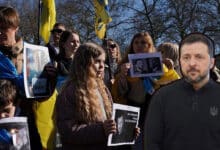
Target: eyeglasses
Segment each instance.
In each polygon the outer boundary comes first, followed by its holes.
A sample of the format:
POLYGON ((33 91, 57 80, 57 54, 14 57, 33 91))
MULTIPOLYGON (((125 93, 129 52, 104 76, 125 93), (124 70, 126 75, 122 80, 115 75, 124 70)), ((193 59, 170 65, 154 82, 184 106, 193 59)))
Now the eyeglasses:
POLYGON ((62 33, 64 31, 61 29, 54 29, 50 32, 53 33, 62 33))
POLYGON ((111 44, 110 43, 109 48, 113 48, 112 49, 116 47, 116 44, 111 44))

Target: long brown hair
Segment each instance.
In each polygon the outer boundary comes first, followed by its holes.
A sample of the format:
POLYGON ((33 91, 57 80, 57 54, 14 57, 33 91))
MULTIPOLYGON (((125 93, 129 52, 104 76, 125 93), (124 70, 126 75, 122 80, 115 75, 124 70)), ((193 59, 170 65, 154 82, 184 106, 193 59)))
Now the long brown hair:
MULTIPOLYGON (((120 47, 117 42, 110 38, 104 40, 106 41, 103 43, 103 48, 107 50, 105 51, 108 51, 108 45, 109 47, 108 42, 112 42, 114 45, 115 43, 117 56, 116 60, 117 64, 118 62, 119 64, 122 59, 120 48, 120 47)), ((109 57, 108 56, 106 58, 107 60, 106 61, 108 65, 109 59, 108 61, 109 57)), ((109 53, 107 52, 106 52, 107 54, 109 53)))
POLYGON ((80 46, 75 54, 71 68, 70 75, 69 73, 69 78, 64 86, 62 90, 66 90, 64 89, 70 84, 72 84, 74 90, 73 97, 76 110, 78 112, 77 116, 81 116, 82 121, 87 122, 91 122, 102 121, 103 117, 103 115, 100 106, 99 98, 97 94, 97 88, 100 93, 102 97, 107 118, 111 118, 111 102, 109 99, 104 82, 103 82, 102 78, 98 78, 95 71, 93 67, 94 61, 94 59, 101 55, 101 54, 105 53, 104 49, 96 44, 92 43, 87 43, 80 45, 80 46))

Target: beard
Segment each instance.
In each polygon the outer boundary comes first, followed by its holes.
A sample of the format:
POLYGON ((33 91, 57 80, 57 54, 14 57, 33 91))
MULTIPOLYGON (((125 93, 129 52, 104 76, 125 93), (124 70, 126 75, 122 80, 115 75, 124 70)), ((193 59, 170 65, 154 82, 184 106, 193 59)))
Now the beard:
POLYGON ((183 77, 185 78, 187 82, 194 84, 200 83, 201 82, 209 76, 209 70, 207 70, 204 72, 200 74, 195 78, 192 78, 189 74, 189 72, 194 71, 196 71, 198 73, 200 72, 194 69, 191 69, 186 72, 187 73, 181 72, 183 73, 183 77))

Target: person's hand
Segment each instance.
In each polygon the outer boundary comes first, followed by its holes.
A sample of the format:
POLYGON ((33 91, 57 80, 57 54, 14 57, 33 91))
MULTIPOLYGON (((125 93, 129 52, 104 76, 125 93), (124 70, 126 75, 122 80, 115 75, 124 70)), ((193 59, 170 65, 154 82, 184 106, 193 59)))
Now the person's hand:
POLYGON ((50 91, 51 96, 56 86, 57 80, 57 76, 58 74, 57 69, 55 65, 51 63, 49 63, 44 67, 43 76, 41 76, 47 78, 48 82, 49 80, 49 85, 51 90, 50 91))
POLYGON ((105 120, 103 124, 104 129, 105 133, 106 137, 107 136, 112 133, 116 133, 117 131, 116 124, 114 120, 108 119, 110 120, 105 120))
POLYGON ((173 63, 172 59, 166 58, 163 60, 163 62, 166 66, 168 69, 174 69, 174 61, 173 63))
POLYGON ((122 75, 126 76, 128 73, 129 68, 130 70, 131 64, 129 63, 125 63, 121 65, 120 70, 121 75, 122 75))
POLYGON ((45 66, 44 70, 45 74, 46 74, 48 79, 56 79, 57 75, 57 64, 56 63, 52 64, 53 63, 49 63, 45 66))
POLYGON ((135 131, 135 139, 137 139, 139 137, 140 133, 140 128, 138 127, 136 127, 134 133, 135 131))
POLYGON ((115 79, 110 79, 111 86, 112 85, 113 85, 115 81, 115 79))

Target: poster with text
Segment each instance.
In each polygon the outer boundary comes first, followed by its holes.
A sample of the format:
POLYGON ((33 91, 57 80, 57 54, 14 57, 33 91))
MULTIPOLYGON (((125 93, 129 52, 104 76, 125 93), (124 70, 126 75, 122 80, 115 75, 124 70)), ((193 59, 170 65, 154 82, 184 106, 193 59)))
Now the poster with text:
POLYGON ((128 145, 134 144, 135 142, 135 128, 138 127, 138 122, 139 118, 140 108, 126 105, 118 104, 114 103, 113 106, 113 115, 112 119, 115 120, 117 128, 117 132, 114 134, 110 134, 108 138, 108 146, 128 145))
POLYGON ((49 96, 51 91, 50 90, 49 84, 47 79, 45 75, 44 74, 44 68, 46 64, 50 63, 50 59, 49 55, 48 48, 43 46, 35 45, 24 42, 24 81, 26 97, 28 98, 32 98, 45 97, 49 96))

